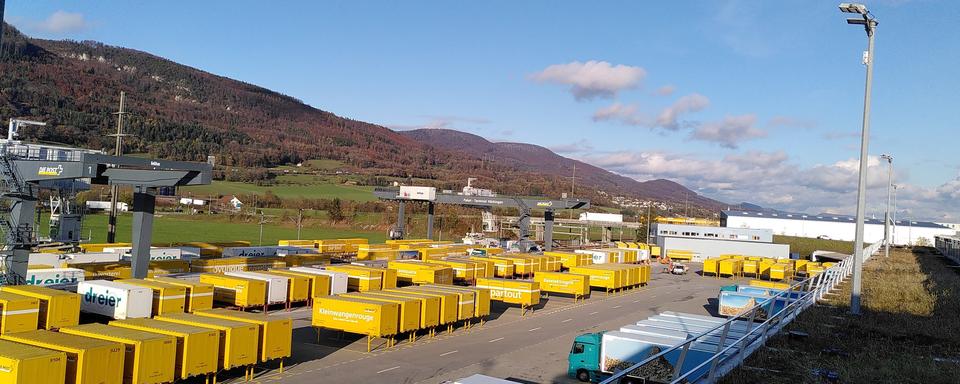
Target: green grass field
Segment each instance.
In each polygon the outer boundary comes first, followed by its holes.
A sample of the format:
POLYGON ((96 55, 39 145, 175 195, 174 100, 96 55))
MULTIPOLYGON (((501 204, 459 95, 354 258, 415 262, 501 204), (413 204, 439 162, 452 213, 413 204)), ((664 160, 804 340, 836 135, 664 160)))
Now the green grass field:
MULTIPOLYGON (((259 225, 255 222, 229 222, 220 217, 169 215, 161 214, 154 218, 153 243, 188 241, 215 241, 246 240, 257 246, 259 242, 259 225)), ((304 239, 340 238, 360 237, 367 238, 372 242, 384 242, 385 234, 380 231, 370 231, 335 228, 312 227, 304 226, 300 237, 304 239)), ((275 218, 273 223, 264 224, 263 245, 276 245, 279 239, 297 239, 296 227, 288 222, 284 223, 275 218)), ((91 242, 98 243, 106 241, 107 215, 87 215, 84 219, 82 237, 92 236, 91 242)), ((118 217, 117 242, 129 242, 131 238, 131 214, 123 214, 118 217)))
POLYGON ((250 183, 222 181, 214 181, 211 185, 182 187, 179 192, 183 195, 191 195, 199 197, 223 195, 264 194, 269 191, 281 198, 293 199, 300 198, 318 199, 323 198, 331 199, 338 197, 343 200, 364 201, 372 201, 376 200, 372 193, 374 187, 337 184, 324 176, 304 175, 283 175, 278 177, 276 185, 260 186, 250 183))

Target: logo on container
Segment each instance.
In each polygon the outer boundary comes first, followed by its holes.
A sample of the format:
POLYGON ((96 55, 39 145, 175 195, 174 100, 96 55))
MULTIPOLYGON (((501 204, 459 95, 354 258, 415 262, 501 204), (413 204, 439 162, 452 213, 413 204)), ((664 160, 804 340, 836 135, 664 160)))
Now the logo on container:
POLYGON ((49 285, 65 284, 78 282, 78 278, 65 276, 61 277, 58 273, 52 278, 40 278, 38 279, 36 275, 30 275, 29 279, 26 280, 26 285, 38 285, 42 286, 49 285))
POLYGON ((43 166, 39 167, 38 171, 38 175, 43 176, 60 176, 63 171, 63 167, 60 163, 56 167, 50 166, 43 166))
POLYGON ((109 289, 105 290, 104 293, 95 293, 93 287, 90 287, 88 291, 83 296, 84 303, 85 302, 102 306, 117 307, 122 300, 121 296, 111 295, 109 289))

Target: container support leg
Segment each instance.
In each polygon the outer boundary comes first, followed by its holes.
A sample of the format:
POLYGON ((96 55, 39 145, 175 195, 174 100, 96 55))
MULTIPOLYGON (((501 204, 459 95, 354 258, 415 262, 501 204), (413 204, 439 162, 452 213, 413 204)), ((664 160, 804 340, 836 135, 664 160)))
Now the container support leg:
POLYGON ((281 357, 280 361, 279 370, 280 373, 283 373, 284 367, 284 361, 281 357))

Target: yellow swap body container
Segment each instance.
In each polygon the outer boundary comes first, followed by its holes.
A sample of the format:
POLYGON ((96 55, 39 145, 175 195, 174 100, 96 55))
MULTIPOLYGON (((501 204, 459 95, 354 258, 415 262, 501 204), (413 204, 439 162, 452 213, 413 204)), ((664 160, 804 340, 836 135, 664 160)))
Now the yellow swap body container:
POLYGON ((38 324, 39 308, 40 304, 38 299, 33 297, 21 295, 5 291, 0 291, 0 334, 29 331, 38 329, 38 324))
POLYGON ((219 368, 228 369, 256 364, 258 360, 259 326, 248 323, 183 313, 185 314, 170 314, 156 317, 157 320, 200 327, 219 331, 220 338, 218 360, 219 368))
POLYGON ((398 281, 407 284, 453 284, 454 272, 452 268, 446 265, 429 262, 411 261, 390 261, 387 267, 396 271, 398 281))
POLYGON ((203 274, 199 277, 201 283, 209 284, 214 286, 214 301, 228 305, 243 308, 258 306, 263 306, 266 301, 266 281, 216 274, 203 274))
POLYGON ((25 332, 3 335, 2 339, 61 352, 66 353, 66 384, 100 383, 105 384, 122 384, 124 376, 124 344, 46 330, 37 330, 25 332))
POLYGON ((415 287, 403 287, 395 290, 399 292, 405 292, 409 294, 431 297, 435 297, 440 299, 440 324, 451 324, 456 323, 459 315, 460 298, 457 294, 448 292, 437 292, 421 291, 410 289, 415 287))
POLYGON ((38 327, 41 329, 57 329, 63 327, 76 325, 79 323, 80 303, 80 295, 70 292, 39 286, 22 285, 18 286, 8 286, 0 288, 0 292, 7 292, 38 299, 38 327))
POLYGON ((152 315, 155 316, 168 313, 181 313, 185 312, 186 300, 186 288, 181 286, 161 282, 138 279, 123 279, 118 282, 151 288, 153 292, 153 298, 152 315))
POLYGON ((132 384, 155 384, 172 382, 175 376, 176 354, 176 339, 171 336, 136 330, 114 327, 104 324, 93 323, 61 328, 59 332, 124 344, 125 354, 123 373, 125 383, 132 384))
POLYGON ((467 320, 475 317, 475 299, 476 293, 471 291, 456 291, 436 289, 429 286, 416 286, 412 287, 408 287, 405 289, 417 292, 440 294, 452 294, 456 295, 457 307, 457 320, 467 320))
POLYGON ((332 265, 325 268, 332 271, 346 273, 348 276, 348 290, 361 292, 375 290, 382 290, 381 284, 382 274, 377 272, 349 265, 332 265))
POLYGON ((0 383, 11 384, 63 384, 66 379, 66 370, 67 358, 66 353, 0 339, 0 383))
POLYGON ((277 274, 302 277, 308 279, 309 285, 308 291, 310 299, 320 296, 330 296, 330 276, 326 275, 304 273, 286 270, 273 269, 269 271, 277 274))
POLYGON ((285 358, 291 356, 292 342, 292 319, 281 317, 269 316, 262 314, 234 311, 222 308, 195 312, 200 316, 240 322, 258 326, 258 349, 260 353, 260 361, 264 362, 269 360, 285 358))
POLYGON ((539 304, 540 298, 540 288, 538 283, 534 281, 507 279, 491 278, 477 279, 477 287, 489 289, 491 293, 491 299, 494 300, 512 304, 519 304, 523 308, 539 304))
POLYGON ((589 276, 569 273, 553 272, 539 272, 534 276, 534 280, 539 284, 541 291, 546 292, 572 295, 576 298, 588 296, 590 292, 589 276))
POLYGON ((467 287, 447 285, 428 285, 424 287, 438 290, 455 291, 470 291, 475 293, 475 304, 474 315, 477 317, 484 317, 490 315, 490 306, 491 294, 489 289, 474 287, 467 287))
POLYGON ((703 261, 703 270, 702 268, 703 275, 711 274, 717 276, 719 275, 719 264, 722 259, 718 258, 708 258, 703 261))
POLYGON ((456 257, 447 259, 457 261, 463 261, 467 260, 475 262, 477 269, 475 273, 476 277, 494 277, 495 269, 495 263, 491 260, 485 258, 479 257, 456 257))
POLYGON ((152 319, 131 319, 111 321, 108 325, 124 328, 148 332, 170 336, 176 338, 176 361, 175 368, 176 378, 182 379, 216 373, 218 368, 219 348, 219 332, 214 329, 204 328, 152 319))
POLYGON ((420 303, 420 312, 421 316, 420 321, 420 329, 427 329, 434 328, 440 324, 440 315, 441 299, 438 297, 422 295, 411 293, 388 290, 386 291, 377 291, 367 292, 366 295, 393 298, 418 300, 420 303))
POLYGON ((743 260, 741 267, 741 274, 744 275, 759 276, 759 261, 753 260, 743 260))
POLYGON ((786 290, 790 288, 790 283, 781 283, 769 281, 761 280, 750 280, 748 284, 751 286, 767 288, 781 290, 786 290))
POLYGON ((184 287, 186 296, 185 305, 185 312, 191 312, 208 309, 213 308, 214 294, 215 287, 213 285, 199 282, 195 282, 169 277, 154 277, 145 279, 148 280, 184 287))
POLYGON ((734 258, 724 259, 719 261, 719 275, 737 276, 741 273, 743 260, 734 258))
POLYGON ((313 308, 312 325, 316 327, 343 331, 353 333, 366 335, 370 338, 375 337, 389 337, 398 333, 399 304, 335 296, 316 298, 313 308))
MULTIPOLYGON (((398 333, 414 332, 420 329, 421 317, 420 305, 420 300, 413 298, 387 297, 379 295, 364 293, 349 293, 337 295, 340 297, 349 298, 353 298, 371 301, 394 303, 399 305, 398 314, 398 333)), ((377 293, 383 291, 373 291, 377 293)))
POLYGON ((306 277, 273 272, 271 271, 262 271, 258 273, 286 278, 288 281, 288 302, 304 302, 309 300, 310 296, 310 288, 311 280, 306 277))

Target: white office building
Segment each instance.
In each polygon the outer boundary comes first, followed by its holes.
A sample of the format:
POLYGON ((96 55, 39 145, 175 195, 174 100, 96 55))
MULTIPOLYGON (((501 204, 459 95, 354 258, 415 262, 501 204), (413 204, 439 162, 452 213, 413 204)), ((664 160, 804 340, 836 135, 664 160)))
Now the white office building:
MULTIPOLYGON (((721 227, 736 228, 771 229, 774 235, 780 235, 813 238, 824 238, 836 240, 855 241, 855 217, 840 215, 812 215, 796 213, 769 213, 730 210, 721 212, 721 227)), ((934 244, 934 237, 940 235, 947 236, 956 234, 953 229, 931 222, 904 220, 898 220, 892 229, 891 238, 893 244, 900 245, 934 244)), ((884 236, 884 223, 882 219, 866 219, 864 231, 864 242, 871 243, 881 241, 884 236)))
POLYGON ((789 258, 789 244, 773 244, 773 232, 768 229, 730 228, 707 226, 681 225, 670 224, 654 224, 653 233, 656 238, 656 243, 661 249, 661 256, 665 256, 671 250, 693 251, 693 260, 698 262, 725 254, 732 254, 778 258, 789 258))

